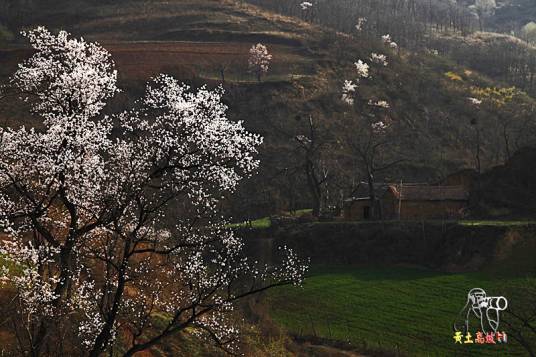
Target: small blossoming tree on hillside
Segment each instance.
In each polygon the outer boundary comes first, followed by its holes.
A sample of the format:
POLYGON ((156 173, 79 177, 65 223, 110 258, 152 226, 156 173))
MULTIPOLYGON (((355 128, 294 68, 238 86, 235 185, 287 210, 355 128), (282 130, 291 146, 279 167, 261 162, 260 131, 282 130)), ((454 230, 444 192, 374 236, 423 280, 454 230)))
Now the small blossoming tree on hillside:
POLYGON ((300 6, 301 9, 305 11, 311 8, 312 6, 313 8, 313 4, 311 2, 305 1, 303 2, 301 2, 299 6, 300 6))
POLYGON ((302 11, 302 16, 303 20, 313 22, 315 13, 314 15, 315 10, 313 2, 305 1, 299 4, 300 7, 302 11))
POLYGON ((359 17, 355 26, 356 30, 359 32, 363 31, 364 28, 367 22, 367 19, 363 17, 359 17))
POLYGON ((242 178, 251 174, 259 165, 254 156, 263 138, 245 131, 243 125, 226 119, 226 106, 221 102, 222 90, 193 90, 169 76, 161 75, 148 84, 145 95, 134 109, 112 116, 101 114, 106 102, 118 92, 116 85, 117 73, 109 53, 98 45, 69 37, 64 31, 55 36, 42 27, 25 34, 35 51, 34 55, 19 67, 11 82, 41 121, 40 129, 14 128, 0 129, 0 221, 8 238, 1 242, 0 252, 11 268, 0 269, 0 280, 14 287, 20 320, 13 320, 22 350, 34 356, 52 351, 59 354, 99 356, 119 340, 127 357, 151 347, 165 339, 188 328, 224 346, 235 340, 238 331, 228 318, 237 300, 274 286, 300 282, 306 269, 290 249, 282 249, 282 264, 276 267, 257 267, 242 254, 242 241, 229 230, 215 209, 225 194, 233 191, 242 178), (165 323, 155 324, 155 315, 165 316, 165 323), (62 353, 68 341, 75 350, 62 353))
POLYGON ((252 46, 249 52, 249 58, 248 63, 250 71, 255 74, 256 78, 260 83, 262 76, 268 72, 269 66, 272 59, 272 55, 268 51, 267 47, 259 42, 257 45, 252 46))

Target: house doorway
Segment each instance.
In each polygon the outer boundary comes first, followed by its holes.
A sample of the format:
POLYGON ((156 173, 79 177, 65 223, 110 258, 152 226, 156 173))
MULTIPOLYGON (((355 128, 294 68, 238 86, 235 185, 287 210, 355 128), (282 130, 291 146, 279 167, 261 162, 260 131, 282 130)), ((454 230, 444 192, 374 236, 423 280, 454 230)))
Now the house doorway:
POLYGON ((363 219, 367 220, 370 219, 370 208, 369 206, 365 206, 364 208, 363 206, 363 219))

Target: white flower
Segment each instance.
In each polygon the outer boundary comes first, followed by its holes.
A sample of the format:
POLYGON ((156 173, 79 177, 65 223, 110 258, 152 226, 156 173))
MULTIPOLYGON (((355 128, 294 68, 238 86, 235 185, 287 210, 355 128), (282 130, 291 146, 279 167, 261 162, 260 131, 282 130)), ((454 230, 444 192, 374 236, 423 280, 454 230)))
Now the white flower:
POLYGON ((372 124, 372 128, 375 132, 380 133, 384 132, 389 126, 390 125, 388 125, 382 121, 380 121, 372 124))
POLYGON ((476 106, 480 105, 482 102, 482 100, 476 98, 470 97, 468 98, 467 98, 471 104, 475 105, 476 106))
POLYGON ((345 80, 342 89, 342 95, 341 100, 347 104, 349 105, 353 105, 354 101, 352 93, 354 93, 355 92, 357 88, 357 84, 349 80, 345 80))
POLYGON ((343 102, 349 105, 353 105, 354 103, 354 98, 348 94, 347 93, 343 93, 341 99, 343 102))
POLYGON ((372 124, 372 129, 376 132, 380 133, 385 131, 388 127, 388 125, 381 121, 377 122, 372 124))
POLYGON ((382 64, 380 65, 386 66, 388 65, 387 58, 387 56, 382 54, 372 53, 370 59, 373 63, 382 64))
POLYGON ((369 77, 369 65, 361 60, 359 60, 353 64, 355 65, 359 77, 365 78, 369 77))
POLYGON ((307 10, 313 6, 314 5, 310 2, 305 1, 299 4, 299 6, 300 6, 302 10, 307 10))
POLYGON ((389 109, 390 107, 389 103, 387 101, 383 100, 375 101, 369 100, 368 103, 368 105, 377 107, 385 109, 389 109))
POLYGON ((358 18, 357 23, 355 26, 355 27, 357 31, 362 31, 367 21, 367 19, 363 17, 359 17, 361 18, 358 18))
POLYGON ((344 93, 355 92, 355 91, 357 88, 357 84, 356 84, 349 80, 345 80, 343 86, 343 91, 344 93))
POLYGON ((396 50, 398 47, 397 43, 393 41, 390 35, 388 34, 382 36, 382 40, 384 44, 385 45, 391 48, 396 50))

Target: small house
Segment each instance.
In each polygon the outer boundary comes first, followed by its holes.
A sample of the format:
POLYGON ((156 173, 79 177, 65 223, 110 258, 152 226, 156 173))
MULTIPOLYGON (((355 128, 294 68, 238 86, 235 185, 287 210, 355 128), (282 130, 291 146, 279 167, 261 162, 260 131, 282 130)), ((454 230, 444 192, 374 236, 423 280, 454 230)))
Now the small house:
POLYGON ((462 218, 469 201, 469 191, 464 185, 451 185, 447 186, 422 184, 380 184, 375 192, 376 200, 375 211, 373 216, 373 206, 369 195, 362 195, 345 201, 344 210, 344 219, 350 221, 380 219, 392 220, 396 219, 407 220, 436 219, 455 219, 462 218))
MULTIPOLYGON (((369 186, 367 182, 361 182, 357 187, 352 198, 349 198, 344 201, 343 210, 343 218, 348 221, 355 220, 372 220, 376 218, 373 216, 373 212, 369 186)), ((390 184, 388 183, 374 183, 374 191, 377 203, 376 208, 381 206, 380 200, 389 188, 390 184)))

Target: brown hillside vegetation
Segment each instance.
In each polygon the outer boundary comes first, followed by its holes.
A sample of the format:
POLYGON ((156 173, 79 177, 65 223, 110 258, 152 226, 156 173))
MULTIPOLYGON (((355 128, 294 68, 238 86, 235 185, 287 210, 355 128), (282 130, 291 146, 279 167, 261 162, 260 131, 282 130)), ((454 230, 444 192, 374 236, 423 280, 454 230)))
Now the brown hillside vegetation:
MULTIPOLYGON (((61 2, 35 13, 28 26, 42 23, 53 29, 63 28, 75 35, 98 41, 111 51, 116 61, 122 88, 126 91, 108 108, 112 113, 140 95, 145 81, 159 72, 169 73, 197 87, 204 84, 217 85, 225 79, 226 98, 232 119, 243 120, 248 129, 264 135, 261 173, 251 182, 251 190, 265 192, 251 201, 248 185, 239 196, 239 206, 249 205, 248 211, 255 216, 266 215, 279 208, 306 207, 310 204, 301 167, 301 156, 297 150, 295 137, 307 131, 306 123, 295 118, 313 115, 336 141, 348 130, 337 124, 348 109, 340 100, 342 82, 354 75, 356 59, 368 60, 372 52, 386 52, 379 39, 356 35, 345 35, 236 1, 186 0, 101 2, 61 2), (261 83, 256 83, 255 78, 247 69, 247 51, 256 42, 265 43, 274 57, 270 70, 261 83)), ((382 173, 378 180, 435 181, 447 173, 475 165, 474 141, 477 112, 482 130, 481 161, 484 169, 501 163, 502 139, 497 136, 497 116, 487 108, 477 110, 466 99, 474 95, 474 88, 485 88, 498 84, 474 71, 469 71, 437 55, 403 51, 388 54, 389 66, 373 74, 373 80, 362 82, 361 92, 368 97, 384 99, 391 104, 391 116, 410 132, 398 134, 403 139, 396 149, 402 156, 402 163, 382 173)), ((20 48, 0 50, 0 79, 3 83, 29 53, 20 48)), ((35 125, 35 119, 27 116, 20 103, 10 101, 4 104, 0 119, 4 125, 35 125)), ((356 164, 348 153, 328 159, 344 170, 332 192, 351 191, 351 177, 356 164)), ((524 136, 513 141, 512 151, 531 143, 534 128, 530 123, 519 132, 524 136)), ((532 99, 526 96, 523 101, 529 108, 532 99)), ((236 211, 237 219, 245 218, 242 212, 236 211)))
POLYGON ((496 166, 484 175, 481 180, 482 191, 480 204, 478 208, 482 216, 492 216, 500 218, 507 217, 525 217, 530 219, 536 212, 536 174, 533 168, 533 164, 536 159, 536 150, 532 148, 525 148, 514 155, 511 160, 504 165, 496 166))
MULTIPOLYGON (((123 79, 144 81, 160 73, 172 72, 184 76, 193 76, 205 73, 209 76, 215 76, 217 73, 210 73, 210 69, 216 72, 218 64, 226 64, 234 70, 235 78, 242 72, 241 77, 245 80, 253 80, 247 73, 247 61, 250 44, 241 42, 182 42, 178 41, 170 42, 133 42, 107 43, 103 45, 111 52, 123 79)), ((286 76, 313 73, 314 67, 300 53, 298 48, 285 45, 273 45, 269 47, 275 58, 272 64, 272 75, 286 76)), ((29 56, 30 52, 24 49, 11 49, 9 50, 0 50, 0 58, 12 71, 15 66, 29 56)))
POLYGON ((113 41, 178 39, 185 34, 188 40, 192 40, 191 36, 196 33, 200 35, 204 33, 203 40, 208 41, 224 33, 226 41, 243 36, 249 43, 254 36, 269 43, 291 41, 298 42, 306 36, 314 36, 319 30, 304 22, 264 11, 238 1, 228 0, 202 0, 198 1, 186 0, 158 1, 123 1, 100 4, 92 4, 88 2, 71 2, 67 5, 61 3, 39 12, 33 23, 44 23, 66 29, 76 34, 84 35, 88 40, 113 41))
MULTIPOLYGON (((208 43, 182 42, 162 42, 152 43, 111 44, 107 47, 113 55, 122 71, 122 75, 130 79, 139 79, 144 80, 157 74, 178 68, 185 67, 194 70, 202 66, 210 67, 219 63, 232 62, 237 67, 247 68, 247 58, 250 45, 242 43, 208 43)), ((291 63, 297 64, 303 62, 303 58, 298 55, 292 47, 279 45, 270 47, 275 59, 273 65, 283 74, 284 67, 291 63)))

